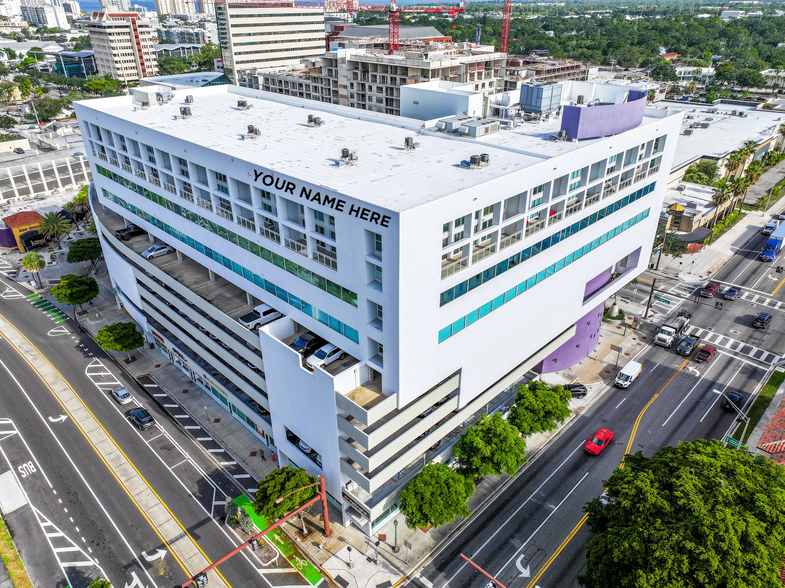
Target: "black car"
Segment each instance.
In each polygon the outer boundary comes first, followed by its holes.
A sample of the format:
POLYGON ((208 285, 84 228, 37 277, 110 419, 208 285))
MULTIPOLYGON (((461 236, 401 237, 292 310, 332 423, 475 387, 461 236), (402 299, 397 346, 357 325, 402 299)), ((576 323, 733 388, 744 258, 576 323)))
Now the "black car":
POLYGON ((739 287, 733 286, 727 289, 726 289, 723 295, 726 300, 735 300, 738 296, 741 290, 739 287))
POLYGON ((142 235, 147 232, 133 224, 129 224, 128 226, 122 229, 115 231, 115 237, 124 241, 128 241, 133 237, 138 235, 142 235))
POLYGON ((135 408, 129 412, 129 415, 134 424, 141 430, 145 430, 155 425, 155 420, 145 408, 135 408))
POLYGON ((752 324, 753 327, 762 329, 768 326, 772 319, 772 314, 760 312, 757 316, 753 321, 752 324))
POLYGON ((686 356, 690 356, 700 344, 700 338, 692 336, 689 336, 682 339, 676 349, 676 353, 680 355, 686 356))
POLYGON ((730 391, 725 397, 721 405, 721 409, 731 412, 736 412, 735 407, 740 409, 743 403, 743 397, 741 393, 734 391, 730 391))
POLYGON ((297 338, 291 346, 300 354, 305 356, 313 353, 327 342, 324 339, 313 333, 307 332, 297 338))
POLYGON ((570 391, 572 397, 580 399, 585 397, 588 391, 585 385, 577 383, 567 384, 562 387, 569 391, 570 391))

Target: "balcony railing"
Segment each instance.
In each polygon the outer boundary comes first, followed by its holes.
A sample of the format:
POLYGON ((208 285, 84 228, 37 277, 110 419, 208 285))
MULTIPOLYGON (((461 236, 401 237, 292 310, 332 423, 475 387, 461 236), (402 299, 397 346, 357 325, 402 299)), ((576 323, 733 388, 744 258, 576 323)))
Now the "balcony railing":
POLYGON ((523 238, 523 231, 522 229, 513 234, 507 235, 502 234, 502 238, 500 239, 500 243, 499 247, 501 251, 502 250, 522 240, 523 238))
POLYGON ((104 153, 98 152, 98 157, 104 161, 108 161, 108 156, 104 153))
POLYGON ((312 252, 312 259, 325 266, 337 272, 337 259, 318 250, 312 252))
POLYGON ((635 176, 634 181, 637 182, 646 178, 647 173, 645 171, 640 173, 635 176))
MULTIPOLYGON (((602 194, 598 193, 590 197, 587 197, 584 201, 584 209, 587 207, 592 205, 600 201, 602 194)), ((611 194, 613 193, 612 191, 611 194)))
POLYGON ((249 219, 242 217, 238 217, 237 222, 242 226, 256 233, 256 227, 254 219, 249 219))
POLYGON ((628 178, 628 179, 621 181, 619 185, 619 190, 623 190, 624 189, 632 184, 632 178, 628 178))
POLYGON ((194 197, 192 193, 181 189, 179 192, 180 197, 192 203, 194 202, 194 197))
POLYGON ((234 219, 233 215, 231 210, 229 210, 221 208, 217 208, 215 211, 217 214, 231 221, 235 220, 234 219))
POLYGON ((280 236, 278 233, 271 230, 265 227, 260 227, 259 233, 266 238, 276 243, 280 244, 281 240, 280 236))
POLYGON ((200 198, 197 197, 196 202, 197 205, 208 210, 212 211, 212 204, 210 200, 207 200, 200 198))
POLYGON ((155 185, 160 187, 161 186, 161 182, 159 178, 156 177, 151 175, 148 179, 150 180, 149 181, 155 185))
POLYGON ((603 198, 606 198, 616 193, 618 189, 616 186, 612 186, 604 189, 602 195, 603 198))
POLYGON ((109 158, 109 162, 113 165, 115 166, 119 166, 119 161, 115 158, 109 158))
POLYGON ((121 166, 124 171, 129 172, 129 173, 133 171, 132 167, 129 165, 124 163, 121 166))
POLYGON ((564 216, 563 212, 559 212, 550 216, 548 220, 548 226, 550 226, 562 220, 564 216))
MULTIPOLYGON (((580 211, 581 209, 581 202, 576 202, 566 208, 564 214, 566 218, 580 211)), ((597 194, 595 198, 599 199, 599 194, 597 194)), ((588 203, 588 198, 587 201, 588 203)))
POLYGON ((468 257, 452 260, 442 260, 441 279, 443 279, 460 271, 468 267, 469 258, 468 257))
POLYGON ((307 245, 291 239, 285 236, 284 241, 284 246, 298 253, 303 256, 307 257, 307 245))
POLYGON ((650 176, 658 172, 660 168, 659 164, 658 166, 654 166, 649 169, 648 174, 650 176))
POLYGON ((135 169, 134 170, 134 174, 138 177, 142 179, 146 179, 146 175, 144 171, 143 170, 135 169))
POLYGON ((525 234, 527 237, 540 231, 544 229, 547 221, 543 220, 529 225, 526 230, 525 234))
POLYGON ((177 193, 177 190, 175 186, 171 184, 164 182, 163 185, 164 189, 172 193, 177 193))
POLYGON ((475 246, 474 251, 472 257, 472 263, 475 263, 493 254, 496 250, 496 245, 494 244, 479 247, 475 246))

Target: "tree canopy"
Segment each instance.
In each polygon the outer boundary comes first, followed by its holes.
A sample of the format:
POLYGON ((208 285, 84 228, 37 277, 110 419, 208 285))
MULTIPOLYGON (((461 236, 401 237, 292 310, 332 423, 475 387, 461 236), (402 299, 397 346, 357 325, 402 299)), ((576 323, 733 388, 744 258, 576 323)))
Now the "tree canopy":
POLYGON ((258 514, 264 516, 270 521, 274 521, 295 510, 318 493, 318 486, 295 491, 299 489, 317 482, 316 478, 310 475, 302 468, 297 469, 287 466, 275 470, 259 481, 253 504, 254 511, 258 514), (279 505, 274 502, 278 499, 282 498, 291 492, 295 492, 282 500, 279 505))
POLYGON ((555 430, 561 422, 570 416, 571 412, 568 407, 571 396, 570 392, 559 386, 552 387, 538 380, 532 380, 519 388, 516 395, 516 399, 509 412, 508 421, 519 430, 524 437, 539 432, 555 430))
POLYGON ((406 517, 406 524, 411 529, 422 528, 431 526, 438 527, 454 521, 456 516, 466 518, 471 514, 465 502, 473 495, 475 488, 473 480, 463 476, 443 463, 431 463, 415 476, 400 496, 401 511, 406 517))
POLYGON ((95 337, 96 342, 105 350, 119 352, 130 352, 144 345, 144 337, 141 332, 137 331, 135 322, 120 322, 103 326, 99 330, 95 337))
POLYGON ((90 261, 93 267, 102 254, 102 248, 98 237, 89 237, 76 240, 71 245, 68 251, 66 259, 67 263, 77 263, 86 261, 90 261))
POLYGON ((95 279, 91 277, 71 274, 66 274, 61 277, 60 283, 50 289, 50 294, 55 295, 56 302, 80 307, 94 299, 99 294, 99 286, 95 279))
POLYGON ((711 186, 715 184, 719 173, 717 162, 706 160, 702 160, 689 166, 685 172, 683 179, 686 182, 694 183, 711 186))
POLYGON ((703 588, 780 588, 779 569, 785 556, 785 468, 760 456, 752 456, 749 452, 723 448, 719 441, 699 440, 662 449, 649 458, 640 452, 627 457, 625 469, 617 469, 607 482, 607 500, 594 499, 583 508, 588 514, 588 525, 594 536, 587 545, 585 573, 577 579, 586 588, 656 587, 703 588))
POLYGON ((499 475, 503 472, 510 476, 514 475, 519 467, 526 462, 526 443, 520 436, 518 429, 504 420, 500 413, 495 413, 490 417, 483 414, 477 421, 462 434, 455 448, 459 471, 465 476, 472 478, 482 476, 499 475))

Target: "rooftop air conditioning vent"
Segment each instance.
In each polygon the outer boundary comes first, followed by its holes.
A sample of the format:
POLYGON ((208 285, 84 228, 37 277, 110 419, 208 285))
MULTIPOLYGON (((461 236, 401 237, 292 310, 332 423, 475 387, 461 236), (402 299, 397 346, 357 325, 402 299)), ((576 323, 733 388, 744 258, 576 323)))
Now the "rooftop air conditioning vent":
POLYGON ((685 129, 683 133, 684 135, 688 136, 693 134, 693 129, 685 129))
POLYGON ((419 142, 415 142, 413 137, 406 137, 404 143, 404 147, 406 151, 409 151, 414 150, 420 147, 420 143, 419 142))
POLYGON ((317 127, 321 126, 325 123, 324 122, 321 118, 311 114, 309 114, 308 117, 307 121, 310 126, 317 127))
POLYGON ((481 154, 479 155, 471 155, 469 160, 464 160, 460 162, 461 167, 468 169, 474 169, 482 167, 486 167, 490 165, 490 158, 488 154, 481 154))
POLYGON ((192 95, 187 95, 185 99, 185 101, 187 104, 191 104, 195 101, 194 100, 192 95))
POLYGON ((689 115, 685 118, 688 119, 693 119, 695 118, 694 115, 689 115))
POLYGON ((247 125, 247 134, 244 135, 243 139, 254 139, 262 135, 261 129, 252 125, 247 125))
POLYGON ((183 118, 189 117, 192 116, 192 112, 190 107, 180 107, 180 113, 183 118))
POLYGON ((342 148, 340 158, 336 162, 336 166, 341 167, 348 165, 352 166, 357 164, 359 160, 358 156, 355 152, 351 151, 347 148, 342 148))
POLYGON ((686 187, 683 185, 678 185, 676 189, 678 191, 682 192, 684 191, 686 187))
POLYGON ((249 108, 249 106, 247 102, 247 100, 238 100, 237 104, 238 108, 244 110, 249 108))

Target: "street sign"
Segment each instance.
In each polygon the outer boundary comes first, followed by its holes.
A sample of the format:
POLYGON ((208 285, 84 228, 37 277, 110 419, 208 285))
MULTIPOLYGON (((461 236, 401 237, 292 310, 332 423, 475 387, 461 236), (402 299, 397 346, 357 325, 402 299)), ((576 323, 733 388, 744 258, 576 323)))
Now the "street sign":
POLYGON ((405 547, 408 549, 411 549, 412 547, 410 543, 408 541, 404 540, 403 542, 405 547))
POLYGON ((654 296, 654 299, 665 304, 670 305, 671 303, 671 301, 667 299, 656 296, 654 296))
POLYGON ((728 444, 737 449, 739 445, 739 441, 729 436, 726 436, 724 441, 728 444))

